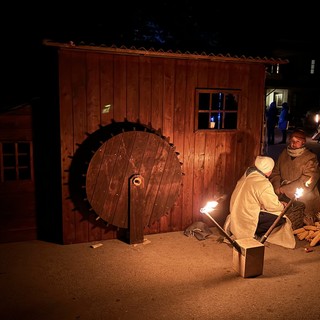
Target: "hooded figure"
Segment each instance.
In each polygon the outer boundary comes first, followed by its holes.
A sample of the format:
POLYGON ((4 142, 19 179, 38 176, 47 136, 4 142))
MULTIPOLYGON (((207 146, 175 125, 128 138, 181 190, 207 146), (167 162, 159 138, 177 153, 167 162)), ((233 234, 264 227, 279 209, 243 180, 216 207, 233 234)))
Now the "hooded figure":
MULTIPOLYGON (((224 226, 224 230, 232 235, 236 239, 249 238, 253 238, 257 236, 261 236, 267 231, 283 210, 284 206, 279 200, 268 177, 271 173, 274 166, 274 161, 271 157, 258 156, 255 161, 255 165, 248 168, 244 174, 237 183, 230 200, 230 213, 227 218, 224 226)), ((267 241, 285 247, 293 249, 295 246, 295 240, 290 220, 284 216, 269 236, 267 241)))

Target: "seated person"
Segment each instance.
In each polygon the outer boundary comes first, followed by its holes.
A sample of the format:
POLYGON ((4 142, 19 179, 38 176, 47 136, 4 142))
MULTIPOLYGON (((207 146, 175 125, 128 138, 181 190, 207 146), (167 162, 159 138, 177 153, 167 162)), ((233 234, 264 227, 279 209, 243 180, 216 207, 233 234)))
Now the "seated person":
MULTIPOLYGON (((249 238, 255 238, 263 236, 271 226, 285 207, 285 203, 280 202, 277 195, 275 193, 272 185, 268 178, 270 175, 274 166, 274 161, 271 157, 257 156, 255 160, 254 166, 247 168, 244 174, 237 183, 230 200, 230 213, 227 218, 224 226, 224 230, 236 239, 249 238)), ((291 225, 291 221, 284 216, 280 220, 269 236, 267 241, 279 245, 289 248, 295 248, 295 240, 291 225)))
POLYGON ((318 184, 320 175, 319 165, 317 155, 310 150, 305 146, 306 140, 306 133, 302 130, 296 129, 290 134, 289 141, 287 148, 282 151, 273 169, 270 179, 276 193, 281 201, 285 199, 291 199, 293 198, 297 188, 303 188, 303 193, 299 201, 303 203, 305 207, 301 219, 302 225, 312 225, 317 220, 317 215, 320 210, 320 197, 318 188, 318 184))

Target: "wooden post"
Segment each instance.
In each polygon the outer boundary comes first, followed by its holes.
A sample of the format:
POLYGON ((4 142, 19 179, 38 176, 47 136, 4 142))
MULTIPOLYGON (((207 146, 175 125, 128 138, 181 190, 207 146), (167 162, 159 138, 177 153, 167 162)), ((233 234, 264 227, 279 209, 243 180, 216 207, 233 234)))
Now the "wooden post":
POLYGON ((137 174, 132 176, 129 181, 129 196, 128 207, 129 213, 128 211, 129 217, 128 222, 129 234, 129 244, 135 244, 141 243, 144 241, 144 237, 143 214, 144 211, 142 207, 144 196, 144 180, 142 176, 137 174))

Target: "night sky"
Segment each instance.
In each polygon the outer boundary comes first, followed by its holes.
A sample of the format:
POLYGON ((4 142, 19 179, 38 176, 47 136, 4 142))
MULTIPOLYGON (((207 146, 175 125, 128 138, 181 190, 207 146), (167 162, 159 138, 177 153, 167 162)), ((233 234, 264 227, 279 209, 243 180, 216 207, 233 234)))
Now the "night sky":
POLYGON ((7 106, 27 102, 36 97, 41 96, 41 64, 43 56, 42 39, 50 39, 58 41, 69 41, 113 45, 111 44, 139 47, 196 52, 229 53, 233 55, 270 56, 274 47, 288 46, 293 49, 306 45, 314 47, 319 38, 319 29, 316 25, 319 18, 316 8, 303 8, 299 6, 289 8, 283 5, 274 5, 269 1, 256 7, 242 2, 234 4, 229 3, 211 2, 209 7, 206 1, 181 1, 164 1, 159 4, 152 2, 142 3, 138 1, 127 4, 115 1, 110 8, 110 2, 93 1, 83 4, 70 2, 62 4, 58 2, 38 4, 28 2, 9 4, 2 13, 5 18, 1 20, 2 62, 2 81, 4 88, 0 106, 7 106))

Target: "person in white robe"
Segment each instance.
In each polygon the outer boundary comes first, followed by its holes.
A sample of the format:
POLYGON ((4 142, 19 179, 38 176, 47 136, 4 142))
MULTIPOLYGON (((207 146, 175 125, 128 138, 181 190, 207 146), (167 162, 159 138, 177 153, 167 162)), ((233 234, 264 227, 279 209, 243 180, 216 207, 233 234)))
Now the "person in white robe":
MULTIPOLYGON (((286 203, 280 202, 268 177, 269 177, 275 164, 272 158, 264 156, 257 156, 255 160, 254 166, 248 168, 237 183, 230 200, 230 213, 227 217, 224 226, 224 230, 235 238, 235 240, 246 238, 254 238, 258 239, 264 235, 285 208, 286 203)), ((280 220, 267 239, 268 242, 292 249, 295 248, 296 243, 292 228, 291 221, 284 215, 280 220)))

